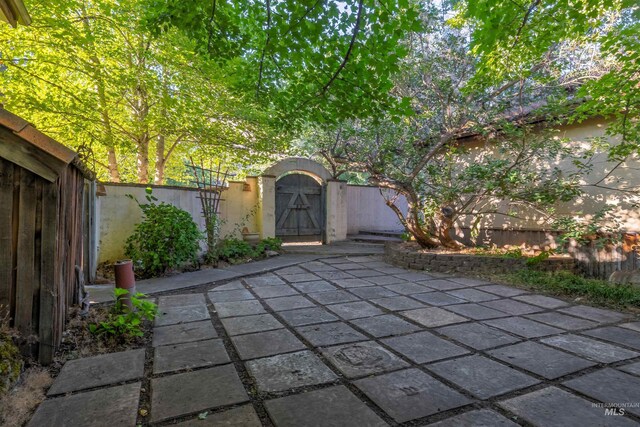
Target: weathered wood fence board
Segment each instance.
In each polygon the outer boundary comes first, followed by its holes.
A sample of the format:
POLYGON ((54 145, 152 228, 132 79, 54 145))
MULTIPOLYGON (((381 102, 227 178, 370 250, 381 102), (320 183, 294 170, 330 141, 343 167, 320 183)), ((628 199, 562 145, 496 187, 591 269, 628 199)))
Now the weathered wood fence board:
POLYGON ((85 180, 83 173, 72 165, 63 171, 55 182, 50 182, 0 157, 0 262, 0 304, 8 307, 13 326, 25 337, 36 337, 36 345, 23 344, 23 352, 37 357, 43 363, 50 363, 56 346, 60 343, 69 307, 78 302, 79 292, 75 270, 76 264, 83 269, 85 238, 84 198, 85 180))

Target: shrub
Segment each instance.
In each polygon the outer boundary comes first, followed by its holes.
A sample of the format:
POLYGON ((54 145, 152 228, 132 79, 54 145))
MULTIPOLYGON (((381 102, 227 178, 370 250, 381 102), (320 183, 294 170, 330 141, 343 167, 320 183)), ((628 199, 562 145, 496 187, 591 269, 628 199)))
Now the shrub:
POLYGON ((282 245, 282 240, 278 238, 265 238, 259 242, 253 247, 247 242, 241 239, 235 238, 226 238, 221 241, 216 250, 216 257, 218 259, 233 263, 243 259, 263 256, 267 250, 279 250, 282 245))
POLYGON ((241 239, 235 238, 226 238, 221 241, 217 248, 217 257, 222 260, 232 262, 235 260, 251 257, 254 253, 252 246, 247 242, 241 239))
POLYGON ((175 268, 187 262, 196 263, 200 240, 202 236, 189 213, 172 205, 163 202, 156 204, 157 199, 151 196, 151 189, 147 189, 147 204, 141 204, 136 201, 144 213, 144 220, 135 226, 134 233, 127 239, 125 251, 126 256, 132 259, 137 273, 142 277, 152 277, 163 273, 169 269, 175 268))
POLYGON ((114 288, 114 294, 116 302, 106 321, 95 323, 89 325, 89 330, 93 335, 126 340, 135 337, 140 337, 144 335, 142 328, 142 321, 147 320, 152 321, 157 315, 157 305, 149 301, 143 300, 146 295, 139 293, 128 297, 133 305, 133 310, 130 310, 127 306, 123 304, 123 297, 127 296, 129 292, 126 289, 114 288))
POLYGON ((283 241, 279 238, 275 237, 273 238, 266 238, 262 240, 256 245, 255 250, 258 254, 262 255, 269 250, 273 251, 277 251, 281 249, 283 241))

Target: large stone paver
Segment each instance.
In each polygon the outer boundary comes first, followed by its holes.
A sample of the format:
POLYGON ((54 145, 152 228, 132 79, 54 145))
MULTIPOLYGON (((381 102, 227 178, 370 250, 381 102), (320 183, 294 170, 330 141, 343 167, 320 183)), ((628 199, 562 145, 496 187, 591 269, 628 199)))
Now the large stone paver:
POLYGON ((219 317, 221 318, 239 316, 252 315, 266 313, 266 311, 260 302, 256 300, 254 301, 226 302, 222 303, 214 303, 214 307, 219 317))
POLYGON ((455 297, 463 299, 470 302, 482 302, 495 300, 500 298, 494 294, 485 292, 475 289, 459 289, 457 290, 451 290, 446 292, 455 297))
POLYGON ((565 350, 578 354, 588 359, 604 363, 611 363, 640 356, 640 353, 629 350, 616 346, 585 337, 571 334, 565 334, 542 339, 540 342, 565 350))
POLYGON ((509 367, 479 355, 474 355, 428 365, 428 369, 482 399, 486 399, 531 386, 540 382, 534 378, 509 367))
POLYGON ((273 286, 269 286, 259 287, 253 290, 259 297, 264 298, 272 298, 286 296, 297 295, 298 293, 296 290, 289 286, 285 285, 275 285, 273 286))
POLYGON ((384 315, 359 319, 352 320, 351 323, 375 337, 382 337, 405 334, 421 330, 421 328, 402 319, 392 314, 384 315))
POLYGON ((270 314, 260 314, 256 315, 237 317, 232 317, 221 319, 222 323, 229 336, 260 332, 284 328, 284 326, 274 317, 270 314))
POLYGON ((520 341, 520 339, 507 334, 503 331, 496 329, 480 323, 468 323, 466 324, 448 326, 438 329, 438 332, 464 344, 477 350, 484 350, 490 348, 513 343, 520 341))
POLYGON ((209 299, 214 303, 239 301, 250 300, 254 299, 253 294, 249 291, 245 289, 238 289, 240 290, 219 291, 209 292, 208 295, 209 299))
POLYGON ((508 332, 527 338, 534 338, 557 334, 564 332, 560 329, 553 327, 527 319, 520 317, 509 317, 484 321, 484 323, 496 328, 502 329, 508 332))
POLYGON ((556 327, 568 330, 577 330, 598 327, 598 323, 556 312, 548 312, 533 314, 523 316, 529 319, 556 327))
POLYGON ((154 347, 202 340, 216 338, 217 334, 210 320, 204 320, 204 321, 184 323, 154 328, 153 335, 153 345, 154 347))
POLYGON ((555 387, 548 387, 530 393, 502 401, 499 405, 536 426, 543 427, 590 426, 633 426, 637 424, 626 418, 614 416, 606 416, 603 408, 594 407, 591 402, 555 387))
POLYGON ((582 393, 604 403, 629 403, 634 404, 625 408, 625 412, 630 412, 636 415, 640 415, 640 408, 637 403, 640 403, 640 378, 628 374, 620 371, 609 368, 605 368, 589 374, 564 382, 565 386, 582 393))
POLYGON ((640 351, 640 332, 634 331, 629 329, 616 327, 605 327, 583 332, 583 334, 601 339, 607 341, 627 346, 640 351))
POLYGON ((174 425, 181 427, 262 427, 262 423, 251 405, 242 405, 242 406, 220 412, 209 414, 203 419, 198 418, 176 424, 174 425))
POLYGON ((529 341, 489 351, 488 353, 504 362, 521 368, 534 373, 548 379, 554 379, 595 365, 595 363, 549 347, 530 341, 529 341))
POLYGON ((289 296, 273 298, 264 300, 274 311, 281 311, 290 310, 309 307, 313 307, 316 305, 303 296, 299 295, 294 296, 289 296))
POLYGON ((266 401, 265 405, 270 417, 277 427, 322 427, 326 426, 339 427, 363 426, 370 427, 382 427, 388 425, 344 386, 336 386, 318 390, 266 401))
POLYGON ((322 304, 333 304, 351 302, 361 300, 357 296, 342 290, 334 290, 336 291, 317 292, 309 293, 308 296, 318 302, 322 304))
POLYGON ((231 337, 232 341, 241 359, 246 360, 304 349, 304 344, 299 340, 289 331, 285 329, 242 335, 231 337))
POLYGON ((155 326, 161 326, 200 321, 210 319, 210 315, 207 306, 203 304, 199 304, 195 305, 173 306, 158 310, 158 316, 155 320, 155 326))
POLYGON ((151 421, 156 422, 171 418, 198 412, 210 408, 214 408, 248 401, 248 396, 233 365, 229 364, 221 366, 157 378, 151 380, 151 421))
POLYGON ((319 307, 314 307, 312 308, 305 308, 280 312, 279 315, 283 318, 285 322, 292 326, 302 326, 320 323, 332 322, 339 320, 336 316, 330 313, 326 309, 319 307))
POLYGON ((447 293, 435 291, 431 292, 411 295, 413 299, 414 298, 433 306, 444 306, 448 305, 464 303, 465 300, 456 297, 447 293))
POLYGON ((355 288, 351 290, 352 293, 364 299, 384 298, 398 296, 399 294, 388 289, 384 287, 378 286, 373 286, 369 287, 365 287, 355 288))
POLYGON ((134 426, 136 422, 141 383, 137 383, 105 388, 47 400, 41 404, 28 424, 28 427, 58 427, 85 426, 100 427, 123 426, 134 426))
POLYGON ((365 336, 345 323, 341 322, 320 324, 296 328, 297 332, 313 345, 318 347, 365 340, 367 340, 365 336))
POLYGON ((414 309, 421 308, 425 307, 425 304, 419 302, 413 299, 409 298, 405 296, 394 296, 396 297, 391 297, 376 299, 372 299, 371 302, 392 311, 402 311, 414 309))
POLYGON ((469 321, 468 319, 453 313, 437 307, 431 307, 427 308, 423 308, 400 312, 401 315, 418 323, 426 327, 431 328, 469 321))
POLYGON ((343 374, 348 378, 353 378, 400 369, 408 367, 407 363, 403 361, 388 350, 376 343, 371 341, 346 344, 333 347, 324 348, 321 350, 324 356, 343 374))
POLYGON ((510 316, 510 315, 502 311, 497 310, 475 303, 462 304, 450 305, 446 307, 446 310, 456 313, 474 320, 484 320, 510 316))
POLYGON ((156 348, 154 354, 154 359, 153 370, 155 374, 170 372, 174 371, 228 363, 230 360, 222 342, 220 339, 207 340, 166 346, 161 346, 156 348))
POLYGON ((309 351, 302 351, 300 352, 285 354, 249 361, 246 365, 250 374, 255 380, 259 391, 268 392, 275 392, 293 389, 300 387, 321 384, 335 381, 338 377, 315 355, 309 351))
POLYGON ((555 309, 560 307, 564 307, 570 304, 562 300, 555 298, 545 296, 541 295, 522 295, 513 297, 513 299, 530 304, 549 309, 555 309))
POLYGON ((433 414, 469 404, 471 400, 423 372, 415 369, 404 370, 355 381, 354 384, 397 422, 404 422, 425 417, 433 414))
POLYGON ((369 303, 364 301, 353 302, 330 305, 326 307, 343 319, 348 320, 379 315, 384 313, 383 311, 369 303))
POLYGON ((428 332, 420 332, 397 337, 382 339, 381 342, 418 364, 431 362, 451 357, 463 355, 469 353, 466 349, 451 343, 428 332))
POLYGON ((430 427, 517 427, 518 425, 501 415, 493 411, 484 409, 467 412, 463 414, 455 416, 433 424, 429 424, 430 427))
POLYGON ((621 321, 629 317, 629 316, 622 313, 588 306, 579 305, 566 308, 560 309, 561 312, 575 316, 602 323, 609 323, 621 321))
POLYGON ((48 395, 60 394, 133 380, 141 378, 144 374, 145 349, 137 349, 128 351, 101 355, 69 361, 64 365, 60 373, 49 390, 48 395))

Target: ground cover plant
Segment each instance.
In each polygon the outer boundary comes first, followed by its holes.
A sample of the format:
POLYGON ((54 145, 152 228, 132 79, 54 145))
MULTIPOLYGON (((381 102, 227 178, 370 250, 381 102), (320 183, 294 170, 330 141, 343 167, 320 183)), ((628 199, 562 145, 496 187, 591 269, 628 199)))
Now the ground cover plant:
POLYGON ((525 288, 561 296, 583 299, 594 304, 608 306, 615 308, 627 308, 640 309, 640 288, 626 285, 615 285, 603 280, 592 279, 586 278, 574 273, 566 271, 550 272, 538 271, 534 269, 522 269, 509 274, 500 275, 495 278, 502 283, 520 286, 525 288))
POLYGON ((90 323, 88 326, 90 332, 97 337, 107 341, 112 340, 119 342, 125 342, 134 338, 144 337, 143 321, 152 322, 158 314, 158 307, 152 302, 145 299, 147 296, 139 292, 131 296, 128 290, 115 287, 114 292, 115 303, 109 312, 106 319, 95 323, 90 323), (130 301, 132 309, 125 302, 126 300, 130 301))

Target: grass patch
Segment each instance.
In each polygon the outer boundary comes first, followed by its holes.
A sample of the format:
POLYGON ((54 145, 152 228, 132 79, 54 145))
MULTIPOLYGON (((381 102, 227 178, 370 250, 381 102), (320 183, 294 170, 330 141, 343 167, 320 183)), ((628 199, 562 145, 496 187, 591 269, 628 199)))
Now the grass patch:
POLYGON ((632 306, 640 309, 640 289, 625 285, 612 285, 606 281, 594 279, 588 279, 567 271, 551 272, 523 269, 512 273, 496 276, 503 282, 554 294, 572 297, 582 297, 593 303, 603 305, 621 307, 632 306))

